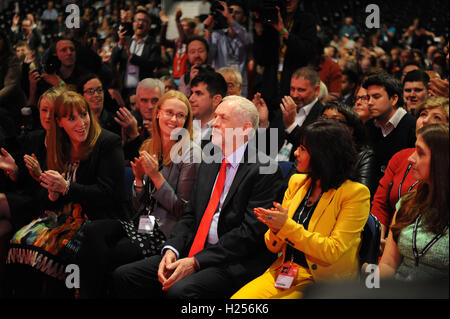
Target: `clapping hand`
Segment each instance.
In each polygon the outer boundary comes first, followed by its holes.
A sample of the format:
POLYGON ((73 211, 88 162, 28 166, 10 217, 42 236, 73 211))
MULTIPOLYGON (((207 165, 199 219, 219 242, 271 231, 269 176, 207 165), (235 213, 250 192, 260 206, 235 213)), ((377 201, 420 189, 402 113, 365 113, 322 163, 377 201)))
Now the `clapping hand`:
POLYGON ((42 173, 42 171, 39 163, 37 159, 35 154, 30 155, 24 155, 24 161, 27 168, 32 178, 39 182, 40 180, 40 176, 42 173))
POLYGON ((269 209, 262 208, 260 207, 254 208, 254 212, 257 216, 258 220, 259 220, 268 226, 272 231, 276 233, 283 227, 286 222, 288 218, 288 209, 283 207, 278 203, 274 202, 274 207, 269 209))
POLYGON ((282 103, 280 104, 280 108, 282 112, 283 116, 283 120, 286 128, 290 127, 295 121, 296 116, 297 112, 297 106, 293 99, 289 96, 284 96, 286 97, 282 98, 282 103))
POLYGON ((264 100, 261 96, 261 92, 260 94, 259 92, 254 95, 254 97, 252 101, 253 103, 256 107, 258 111, 259 115, 260 125, 258 125, 262 128, 266 128, 268 125, 268 121, 269 115, 268 108, 264 100))

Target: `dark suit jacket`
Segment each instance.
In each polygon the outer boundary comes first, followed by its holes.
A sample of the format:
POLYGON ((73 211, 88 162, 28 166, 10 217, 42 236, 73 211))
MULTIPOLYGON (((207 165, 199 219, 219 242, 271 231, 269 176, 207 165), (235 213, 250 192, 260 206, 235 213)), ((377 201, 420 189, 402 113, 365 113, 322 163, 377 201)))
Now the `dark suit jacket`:
POLYGON ((68 195, 60 197, 55 203, 49 202, 47 189, 43 189, 42 202, 46 209, 54 209, 60 207, 65 203, 72 202, 81 204, 84 212, 90 220, 109 218, 126 218, 128 214, 126 207, 126 193, 124 183, 124 159, 120 136, 103 129, 96 143, 92 152, 86 160, 81 161, 76 172, 76 182, 71 182, 68 195))
MULTIPOLYGON (((139 81, 146 78, 151 78, 155 76, 153 70, 160 64, 161 58, 161 47, 152 36, 148 36, 145 42, 143 50, 141 56, 133 54, 129 62, 139 67, 139 81)), ((111 61, 114 68, 119 64, 119 70, 118 70, 121 75, 121 84, 123 85, 126 74, 126 69, 128 57, 124 49, 117 46, 112 50, 111 61)), ((132 41, 130 38, 128 41, 128 46, 130 46, 132 41)))
MULTIPOLYGON (((300 131, 301 127, 297 125, 292 132, 288 134, 285 130, 285 125, 283 120, 282 113, 279 108, 274 114, 273 119, 270 120, 269 126, 269 130, 264 137, 259 133, 259 138, 267 138, 266 147, 266 154, 269 154, 270 148, 274 148, 273 142, 277 141, 277 148, 279 152, 286 138, 293 146, 290 157, 290 161, 294 162, 295 158, 293 154, 296 149, 298 148, 300 139, 300 131), (271 129, 275 129, 278 133, 278 138, 271 137, 271 129)), ((306 118, 302 126, 305 126, 315 121, 319 118, 322 113, 323 109, 322 103, 318 100, 313 106, 306 118)))
MULTIPOLYGON (((272 161, 270 163, 276 166, 276 172, 272 174, 260 174, 260 168, 269 164, 269 158, 263 154, 259 152, 256 162, 248 157, 249 151, 247 149, 222 207, 218 223, 218 232, 219 242, 214 245, 208 245, 195 255, 201 269, 209 267, 223 267, 231 274, 237 285, 241 285, 262 273, 271 263, 275 256, 270 253, 264 245, 264 234, 267 228, 262 222, 258 221, 253 211, 254 207, 272 207, 272 202, 276 197, 281 179, 281 173, 276 163, 272 161)), ((209 164, 202 162, 200 166, 190 203, 185 213, 173 228, 171 237, 165 243, 176 248, 180 254, 180 258, 187 257, 204 212, 208 204, 214 183, 220 168, 221 163, 213 163, 209 164)))

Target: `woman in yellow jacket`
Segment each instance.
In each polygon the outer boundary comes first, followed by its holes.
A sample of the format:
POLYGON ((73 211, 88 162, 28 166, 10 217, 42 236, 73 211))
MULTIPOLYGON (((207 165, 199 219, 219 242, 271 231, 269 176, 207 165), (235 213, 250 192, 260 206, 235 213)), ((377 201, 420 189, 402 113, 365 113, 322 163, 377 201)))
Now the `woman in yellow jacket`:
POLYGON ((337 121, 320 120, 303 128, 300 146, 295 152, 298 174, 292 176, 282 204, 275 203, 272 209, 255 208, 254 212, 260 221, 270 227, 264 239, 269 250, 275 253, 282 253, 266 272, 243 287, 231 297, 235 299, 301 298, 304 289, 315 282, 324 281, 356 279, 359 272, 358 254, 361 240, 361 233, 369 215, 370 195, 368 188, 360 183, 351 181, 356 155, 355 147, 348 129, 337 121))

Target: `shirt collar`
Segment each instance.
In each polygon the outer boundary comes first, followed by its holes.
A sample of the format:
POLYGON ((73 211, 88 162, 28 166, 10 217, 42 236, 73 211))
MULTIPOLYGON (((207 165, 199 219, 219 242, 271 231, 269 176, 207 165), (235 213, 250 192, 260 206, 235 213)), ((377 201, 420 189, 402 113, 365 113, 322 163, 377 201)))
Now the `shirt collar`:
POLYGON ((222 155, 222 159, 224 158, 228 159, 227 160, 233 168, 236 168, 242 160, 243 157, 246 149, 247 147, 248 142, 246 142, 241 146, 236 150, 236 151, 229 155, 228 156, 222 155))
POLYGON ((300 114, 302 112, 304 112, 305 115, 308 115, 314 105, 317 103, 318 99, 317 97, 316 99, 315 99, 310 103, 300 108, 299 109, 297 113, 300 114))
MULTIPOLYGON (((406 110, 400 107, 401 108, 398 108, 394 114, 388 121, 384 127, 391 126, 392 126, 395 128, 396 128, 403 117, 407 112, 406 110)), ((375 118, 374 125, 380 128, 383 128, 381 123, 376 119, 375 118)))
POLYGON ((138 41, 137 39, 136 41, 136 37, 134 34, 132 37, 132 41, 133 39, 136 43, 137 44, 145 43, 147 40, 149 35, 146 35, 145 37, 138 41))

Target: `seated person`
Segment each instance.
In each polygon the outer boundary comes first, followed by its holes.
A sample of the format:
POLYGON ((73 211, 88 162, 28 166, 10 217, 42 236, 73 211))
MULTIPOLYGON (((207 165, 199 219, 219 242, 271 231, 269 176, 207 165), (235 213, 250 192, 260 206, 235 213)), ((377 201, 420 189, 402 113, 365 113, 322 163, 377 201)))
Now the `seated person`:
POLYGON ((81 94, 88 103, 93 114, 96 118, 102 128, 106 129, 120 136, 121 134, 121 127, 114 119, 114 114, 108 110, 114 107, 106 107, 105 102, 104 90, 102 82, 97 75, 91 73, 84 76, 82 78, 78 84, 77 89, 78 93, 81 94))
POLYGON ((375 156, 373 150, 368 146, 364 126, 358 114, 351 108, 339 102, 330 102, 324 106, 324 110, 322 114, 322 118, 325 118, 338 121, 346 125, 349 129, 353 137, 358 154, 356 165, 356 175, 354 180, 359 182, 368 187, 372 197, 375 193, 378 182, 376 179, 375 169, 375 156))
POLYGON ((4 266, 7 254, 8 243, 13 233, 28 223, 34 218, 38 217, 40 213, 38 199, 36 195, 40 187, 39 182, 40 175, 46 166, 46 148, 45 143, 46 137, 50 129, 50 122, 52 121, 54 101, 64 89, 63 87, 53 87, 42 94, 38 102, 40 116, 40 120, 43 130, 34 130, 20 137, 18 143, 20 146, 13 156, 5 149, 1 147, 0 162, 0 169, 4 171, 10 182, 4 193, 0 193, 0 286, 3 286, 4 266))
POLYGON ((393 277, 398 280, 409 281, 424 281, 434 279, 439 279, 448 282, 449 274, 449 240, 448 223, 449 201, 449 166, 449 131, 448 124, 431 124, 418 129, 415 152, 408 159, 412 165, 412 172, 416 179, 421 181, 417 189, 403 196, 399 205, 399 209, 395 215, 389 233, 384 251, 379 264, 381 278, 393 277))
POLYGON ((86 239, 81 260, 81 268, 83 272, 80 287, 80 297, 85 298, 95 298, 104 296, 106 286, 106 274, 119 266, 139 260, 159 252, 165 240, 171 233, 173 227, 183 214, 190 198, 197 171, 198 165, 201 161, 201 148, 193 142, 192 109, 186 96, 182 92, 172 90, 164 94, 156 105, 153 116, 152 138, 147 139, 143 144, 140 150, 140 157, 131 163, 135 178, 132 193, 133 204, 135 213, 130 222, 107 219, 93 222, 86 228, 86 239), (156 225, 153 234, 147 235, 136 228, 142 215, 152 216, 156 225), (171 138, 171 134, 180 134, 178 140, 171 138))
POLYGON ((234 96, 225 98, 215 111, 212 142, 222 150, 200 164, 198 176, 195 181, 190 202, 182 217, 175 225, 163 249, 162 255, 158 255, 117 268, 113 273, 116 296, 123 298, 155 298, 163 296, 167 298, 227 298, 239 287, 252 278, 260 274, 274 259, 274 255, 265 249, 263 237, 267 227, 256 219, 253 209, 258 206, 268 208, 276 197, 278 183, 281 179, 281 174, 276 163, 255 149, 249 141, 253 130, 258 127, 259 117, 255 106, 248 100, 241 97, 234 96))
POLYGON ((265 236, 267 249, 274 253, 281 253, 277 259, 264 274, 248 283, 233 295, 234 299, 301 298, 305 288, 319 281, 357 279, 359 271, 359 257, 358 253, 361 240, 361 233, 368 218, 370 205, 370 195, 367 187, 350 179, 353 167, 356 160, 356 149, 351 135, 346 127, 334 121, 320 120, 302 128, 300 145, 295 152, 299 174, 292 176, 282 204, 275 203, 273 208, 256 207, 254 211, 260 222, 270 227, 265 236), (293 281, 287 283, 282 275, 286 272, 293 276, 293 281))
MULTIPOLYGON (((407 148, 395 154, 389 162, 384 175, 380 181, 372 202, 371 212, 380 221, 382 230, 381 235, 381 251, 383 250, 388 229, 395 211, 395 206, 401 197, 415 188, 419 182, 412 173, 411 169, 412 165, 408 159, 415 150, 415 148, 407 148)), ((423 106, 418 109, 418 117, 416 123, 416 131, 429 124, 438 123, 449 123, 449 99, 441 97, 429 97, 423 106)))
MULTIPOLYGON (((73 239, 86 219, 93 220, 109 218, 124 218, 126 214, 125 201, 123 154, 120 137, 106 130, 102 130, 82 96, 72 91, 66 91, 59 95, 54 104, 54 117, 50 124, 50 129, 46 139, 47 153, 47 169, 40 176, 40 188, 39 200, 43 215, 22 228, 13 235, 7 261, 11 264, 24 264, 39 270, 46 275, 60 280, 59 284, 64 287, 65 269, 66 264, 78 263, 79 246, 83 243, 73 239), (34 254, 35 258, 19 258, 24 251, 34 254)), ((27 282, 24 293, 30 294, 32 290, 27 282)), ((32 285, 40 292, 41 285, 32 285)), ((12 278, 14 284, 18 283, 17 278, 12 278)))

